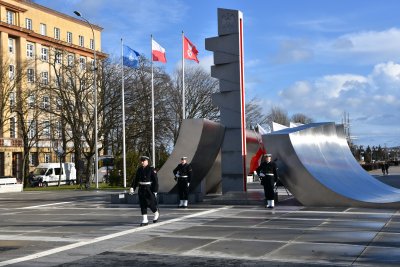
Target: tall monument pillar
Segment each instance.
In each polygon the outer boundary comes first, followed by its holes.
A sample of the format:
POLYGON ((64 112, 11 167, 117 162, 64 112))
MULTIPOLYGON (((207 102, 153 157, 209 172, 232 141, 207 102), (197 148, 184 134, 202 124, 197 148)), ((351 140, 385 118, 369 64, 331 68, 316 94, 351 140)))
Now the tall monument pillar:
POLYGON ((218 37, 207 38, 205 41, 205 48, 210 51, 214 51, 214 66, 211 67, 211 76, 215 78, 219 79, 219 84, 220 92, 213 95, 213 103, 220 108, 221 122, 225 127, 225 134, 221 150, 222 186, 222 193, 233 191, 246 191, 246 146, 245 99, 244 76, 243 33, 243 13, 237 10, 218 9, 218 37))

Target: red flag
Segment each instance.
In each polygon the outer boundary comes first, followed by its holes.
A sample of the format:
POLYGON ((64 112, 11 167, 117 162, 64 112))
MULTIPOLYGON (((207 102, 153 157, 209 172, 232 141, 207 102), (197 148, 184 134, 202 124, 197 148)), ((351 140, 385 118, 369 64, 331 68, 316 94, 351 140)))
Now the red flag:
POLYGON ((199 61, 197 58, 198 51, 194 45, 190 42, 190 40, 185 37, 184 38, 184 48, 183 46, 184 52, 184 58, 191 60, 193 60, 199 63, 199 61))
POLYGON ((155 61, 159 61, 165 63, 166 63, 166 53, 164 48, 159 45, 156 41, 152 40, 152 60, 155 61))

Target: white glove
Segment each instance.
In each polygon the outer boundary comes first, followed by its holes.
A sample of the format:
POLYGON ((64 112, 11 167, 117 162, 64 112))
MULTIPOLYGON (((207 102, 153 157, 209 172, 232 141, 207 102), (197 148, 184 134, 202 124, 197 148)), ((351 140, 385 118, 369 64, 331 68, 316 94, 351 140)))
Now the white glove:
POLYGON ((190 183, 187 183, 188 188, 190 185, 190 183))
POLYGON ((178 178, 181 176, 179 174, 175 174, 175 177, 178 178))
POLYGON ((155 197, 157 197, 157 192, 154 192, 155 197))
POLYGON ((264 173, 260 173, 259 177, 265 177, 265 174, 264 173))
POLYGON ((134 194, 134 191, 132 187, 129 189, 129 194, 132 195, 134 194))
POLYGON ((275 181, 274 183, 274 187, 275 187, 277 183, 275 181))

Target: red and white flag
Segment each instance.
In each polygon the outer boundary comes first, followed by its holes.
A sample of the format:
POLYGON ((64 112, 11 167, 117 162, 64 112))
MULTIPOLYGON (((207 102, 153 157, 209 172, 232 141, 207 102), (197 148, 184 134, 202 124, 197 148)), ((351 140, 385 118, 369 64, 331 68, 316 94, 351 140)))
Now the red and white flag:
POLYGON ((152 60, 155 61, 159 61, 165 63, 166 63, 166 54, 165 49, 161 46, 155 41, 152 38, 152 60))
POLYGON ((183 47, 184 51, 184 58, 191 60, 193 60, 199 63, 199 61, 197 57, 198 53, 198 51, 195 46, 195 45, 192 44, 188 38, 184 37, 184 43, 183 47))

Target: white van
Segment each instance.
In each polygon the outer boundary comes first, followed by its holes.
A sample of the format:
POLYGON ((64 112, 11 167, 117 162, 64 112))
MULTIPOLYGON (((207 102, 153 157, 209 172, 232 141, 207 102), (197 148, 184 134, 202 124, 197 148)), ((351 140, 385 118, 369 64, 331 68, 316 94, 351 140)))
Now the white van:
POLYGON ((68 184, 70 185, 76 183, 76 169, 74 163, 62 163, 61 165, 62 167, 60 171, 60 163, 40 163, 35 169, 33 173, 33 177, 31 179, 31 185, 36 186, 42 186, 44 187, 54 185, 58 185, 59 177, 61 171, 61 180, 60 184, 68 184))

